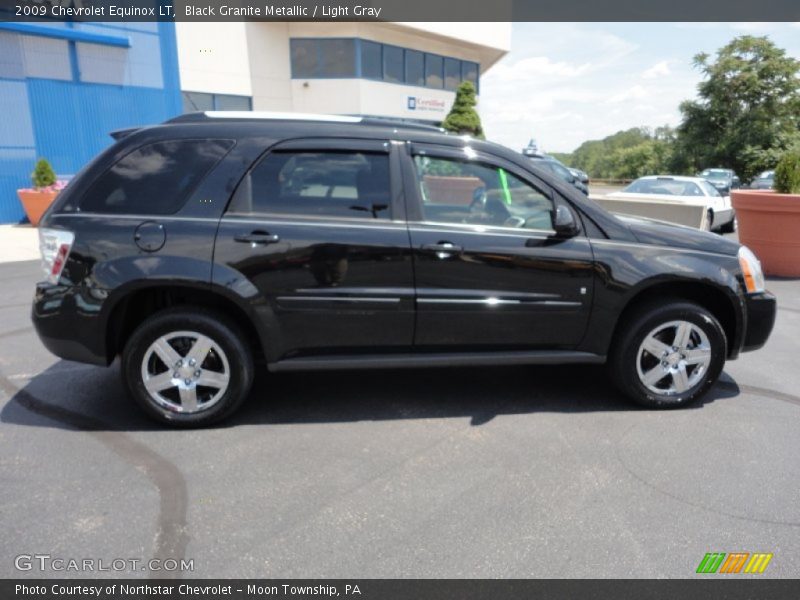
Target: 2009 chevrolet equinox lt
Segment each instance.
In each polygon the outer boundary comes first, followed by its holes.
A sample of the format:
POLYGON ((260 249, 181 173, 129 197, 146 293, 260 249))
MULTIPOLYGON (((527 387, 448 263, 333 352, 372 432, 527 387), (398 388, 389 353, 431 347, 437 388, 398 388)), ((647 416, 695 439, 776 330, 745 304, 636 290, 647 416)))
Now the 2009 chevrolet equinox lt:
POLYGON ((726 360, 762 346, 773 329, 776 298, 765 290, 760 263, 747 247, 709 233, 658 222, 614 216, 526 158, 499 145, 443 133, 431 127, 365 118, 211 112, 183 115, 161 125, 115 133, 116 143, 93 160, 65 189, 41 221, 40 237, 46 280, 37 285, 32 314, 37 333, 50 351, 66 359, 108 366, 119 355, 126 389, 151 417, 180 427, 207 424, 229 416, 247 397, 257 364, 271 371, 488 364, 608 363, 612 378, 623 394, 648 407, 683 407, 704 394, 717 379, 726 360))

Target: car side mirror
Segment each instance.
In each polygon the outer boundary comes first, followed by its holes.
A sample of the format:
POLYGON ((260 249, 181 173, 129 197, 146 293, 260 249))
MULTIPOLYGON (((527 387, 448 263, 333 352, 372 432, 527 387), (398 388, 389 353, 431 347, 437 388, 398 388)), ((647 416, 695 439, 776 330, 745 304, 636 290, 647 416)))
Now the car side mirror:
POLYGON ((558 238, 568 238, 573 237, 579 233, 579 229, 578 224, 572 211, 567 207, 563 205, 558 205, 553 216, 553 228, 558 238))

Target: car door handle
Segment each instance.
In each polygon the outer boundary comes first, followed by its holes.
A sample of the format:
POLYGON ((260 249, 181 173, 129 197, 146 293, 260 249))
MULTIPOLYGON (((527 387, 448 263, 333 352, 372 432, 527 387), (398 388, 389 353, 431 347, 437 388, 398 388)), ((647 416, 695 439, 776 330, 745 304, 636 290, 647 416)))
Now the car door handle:
POLYGON ((461 253, 463 251, 463 247, 454 244, 446 241, 442 241, 434 244, 427 244, 420 246, 423 251, 436 253, 439 258, 447 258, 457 253, 461 253))
POLYGON ((250 233, 238 235, 234 237, 234 241, 241 243, 247 243, 257 245, 265 245, 277 243, 281 240, 277 234, 271 234, 265 231, 254 231, 250 233))

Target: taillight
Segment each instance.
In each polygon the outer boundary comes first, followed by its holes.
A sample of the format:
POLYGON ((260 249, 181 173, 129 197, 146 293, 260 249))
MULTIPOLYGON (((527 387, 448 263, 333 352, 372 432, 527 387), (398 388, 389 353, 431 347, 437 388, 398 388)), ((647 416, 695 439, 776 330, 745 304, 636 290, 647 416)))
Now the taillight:
POLYGON ((46 278, 50 283, 57 284, 66 263, 75 238, 74 233, 63 230, 44 228, 40 228, 39 232, 40 250, 42 258, 42 267, 46 278))

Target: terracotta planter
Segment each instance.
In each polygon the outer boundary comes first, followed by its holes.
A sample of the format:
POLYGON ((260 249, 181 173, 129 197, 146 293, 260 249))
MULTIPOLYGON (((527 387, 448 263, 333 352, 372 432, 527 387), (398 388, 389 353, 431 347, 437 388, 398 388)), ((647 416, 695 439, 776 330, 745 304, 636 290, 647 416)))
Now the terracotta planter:
POLYGON ((45 190, 41 191, 33 189, 19 189, 17 192, 24 210, 28 219, 33 226, 37 226, 39 221, 44 213, 58 195, 58 191, 45 190))
POLYGON ((789 277, 800 277, 800 195, 792 194, 780 194, 765 190, 733 190, 731 196, 738 221, 739 240, 753 251, 761 261, 765 274, 789 277))
POLYGON ((476 177, 446 176, 438 176, 424 175, 424 182, 429 197, 438 204, 448 204, 466 206, 470 206, 473 201, 473 194, 475 189, 485 186, 482 180, 476 177))

